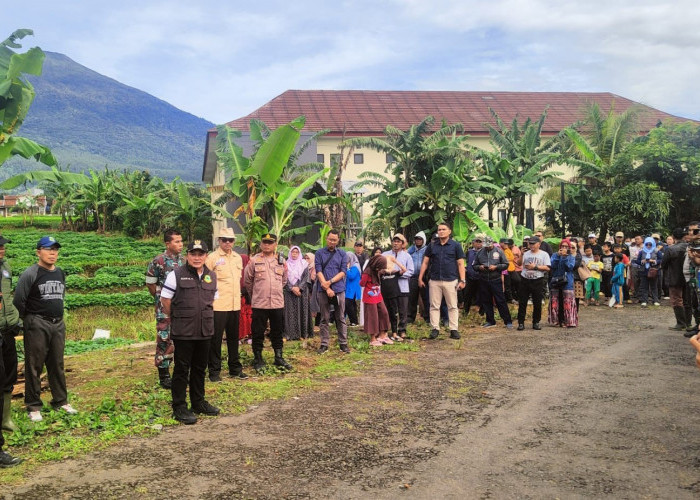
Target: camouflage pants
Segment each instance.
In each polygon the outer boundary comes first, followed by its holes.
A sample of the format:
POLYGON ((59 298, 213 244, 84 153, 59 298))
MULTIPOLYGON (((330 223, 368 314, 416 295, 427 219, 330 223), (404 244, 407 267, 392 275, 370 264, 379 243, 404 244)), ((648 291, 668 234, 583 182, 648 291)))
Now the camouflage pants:
POLYGON ((160 301, 158 301, 158 305, 156 307, 156 347, 154 363, 157 368, 168 368, 173 360, 174 354, 174 345, 170 335, 170 326, 166 319, 165 315, 160 305, 160 301))

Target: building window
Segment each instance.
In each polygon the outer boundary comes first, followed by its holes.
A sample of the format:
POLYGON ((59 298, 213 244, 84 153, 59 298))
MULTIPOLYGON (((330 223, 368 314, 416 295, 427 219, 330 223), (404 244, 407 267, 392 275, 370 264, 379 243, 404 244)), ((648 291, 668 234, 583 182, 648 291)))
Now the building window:
POLYGON ((325 159, 324 154, 317 154, 317 163, 325 164, 325 159))
POLYGON ((361 153, 355 153, 354 156, 354 164, 363 164, 364 162, 364 155, 361 153))
POLYGON ((336 166, 340 164, 341 162, 341 155, 339 154, 330 154, 330 165, 332 166, 336 166))
POLYGON ((386 162, 387 164, 395 162, 395 160, 392 154, 388 153, 386 155, 386 162))

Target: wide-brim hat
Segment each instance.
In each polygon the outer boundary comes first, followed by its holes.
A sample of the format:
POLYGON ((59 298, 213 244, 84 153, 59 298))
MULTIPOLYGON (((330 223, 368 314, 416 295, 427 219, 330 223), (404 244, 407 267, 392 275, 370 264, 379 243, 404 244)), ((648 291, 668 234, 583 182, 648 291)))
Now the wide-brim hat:
POLYGON ((225 238, 234 239, 236 238, 235 234, 231 228, 227 227, 220 229, 217 235, 218 238, 225 238))

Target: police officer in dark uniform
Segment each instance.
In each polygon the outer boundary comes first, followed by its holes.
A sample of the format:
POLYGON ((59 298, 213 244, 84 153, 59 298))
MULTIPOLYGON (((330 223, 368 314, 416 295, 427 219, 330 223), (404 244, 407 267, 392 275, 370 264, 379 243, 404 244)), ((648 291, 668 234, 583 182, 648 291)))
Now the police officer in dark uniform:
MULTIPOLYGON (((0 342, 0 390, 4 399, 0 403, 0 418, 3 430, 15 431, 16 427, 11 418, 11 407, 12 387, 17 379, 17 368, 18 362, 14 335, 18 333, 19 314, 12 302, 11 290, 12 286, 11 270, 5 258, 5 245, 11 241, 0 236, 0 342)), ((0 468, 11 467, 21 463, 21 459, 1 450, 4 444, 4 438, 0 429, 0 468)))
POLYGON ((164 315, 170 326, 170 333, 175 345, 174 361, 175 365, 172 377, 172 396, 173 418, 185 424, 194 424, 198 420, 194 413, 216 416, 221 411, 205 400, 205 377, 211 340, 214 333, 214 318, 213 303, 217 295, 216 274, 204 265, 208 249, 206 244, 200 240, 195 240, 187 246, 186 265, 171 272, 164 283, 160 298, 164 315), (189 380, 191 410, 187 408, 186 395, 189 380))

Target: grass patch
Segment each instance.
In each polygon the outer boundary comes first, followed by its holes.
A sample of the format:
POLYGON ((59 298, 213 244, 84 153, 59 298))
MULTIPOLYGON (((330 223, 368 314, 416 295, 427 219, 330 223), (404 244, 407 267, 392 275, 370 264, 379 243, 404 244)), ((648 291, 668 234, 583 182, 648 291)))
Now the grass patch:
POLYGON ((74 309, 66 312, 66 329, 67 339, 74 340, 87 340, 92 338, 97 327, 111 332, 111 336, 136 341, 155 340, 155 316, 154 309, 150 307, 126 308, 93 306, 74 309))
POLYGON ((476 384, 483 382, 483 377, 476 372, 470 371, 463 371, 450 374, 449 379, 451 384, 446 393, 448 398, 455 399, 460 399, 470 394, 475 388, 476 384))

